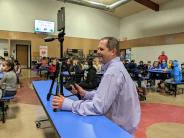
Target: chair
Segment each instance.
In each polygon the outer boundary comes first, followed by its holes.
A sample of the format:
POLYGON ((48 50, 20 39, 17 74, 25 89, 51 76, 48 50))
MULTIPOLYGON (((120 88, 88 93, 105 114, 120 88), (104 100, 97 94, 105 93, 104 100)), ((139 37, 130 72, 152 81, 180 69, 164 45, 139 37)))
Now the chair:
POLYGON ((39 128, 41 127, 41 123, 44 122, 46 122, 50 120, 47 118, 43 119, 40 119, 35 121, 36 127, 39 128))
MULTIPOLYGON (((5 91, 6 85, 6 83, 4 83, 2 84, 0 89, 2 90, 2 98, 0 98, 0 107, 2 110, 2 122, 5 123, 5 116, 7 113, 8 105, 6 105, 7 102, 13 99, 14 99, 15 95, 11 96, 13 95, 9 96, 10 95, 6 96, 7 95, 3 96, 5 91)), ((16 90, 15 93, 16 95, 16 90)))
POLYGON ((5 116, 7 113, 8 106, 6 104, 7 102, 15 98, 13 97, 15 96, 9 96, 5 97, 2 97, 0 100, 2 111, 2 122, 5 123, 5 116))
MULTIPOLYGON (((173 94, 176 98, 177 92, 178 89, 177 86, 180 85, 184 85, 184 82, 183 81, 179 82, 172 81, 170 82, 165 82, 165 92, 170 92, 170 94, 173 94)), ((183 88, 179 88, 180 89, 182 90, 182 95, 183 93, 183 88)))

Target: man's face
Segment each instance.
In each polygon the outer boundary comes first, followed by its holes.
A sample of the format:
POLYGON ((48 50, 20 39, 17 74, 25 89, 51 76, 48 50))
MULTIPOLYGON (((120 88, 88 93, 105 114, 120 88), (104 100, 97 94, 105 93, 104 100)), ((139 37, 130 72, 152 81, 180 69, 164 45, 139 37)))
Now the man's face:
POLYGON ((114 54, 114 50, 109 50, 107 47, 108 40, 102 40, 99 42, 98 49, 97 53, 99 57, 99 60, 104 64, 108 62, 113 58, 114 58, 115 52, 114 54))

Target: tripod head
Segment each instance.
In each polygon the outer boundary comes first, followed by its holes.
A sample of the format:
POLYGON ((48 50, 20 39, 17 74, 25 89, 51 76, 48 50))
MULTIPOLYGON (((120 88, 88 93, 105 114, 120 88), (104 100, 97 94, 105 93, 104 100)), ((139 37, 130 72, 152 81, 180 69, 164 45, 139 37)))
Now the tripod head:
POLYGON ((66 27, 62 28, 60 32, 58 34, 58 41, 61 43, 63 43, 64 39, 65 32, 65 28, 66 27))
POLYGON ((58 37, 48 37, 44 38, 45 43, 46 42, 50 42, 56 40, 57 38, 59 42, 62 43, 63 43, 65 34, 65 28, 62 28, 60 32, 58 33, 58 37))

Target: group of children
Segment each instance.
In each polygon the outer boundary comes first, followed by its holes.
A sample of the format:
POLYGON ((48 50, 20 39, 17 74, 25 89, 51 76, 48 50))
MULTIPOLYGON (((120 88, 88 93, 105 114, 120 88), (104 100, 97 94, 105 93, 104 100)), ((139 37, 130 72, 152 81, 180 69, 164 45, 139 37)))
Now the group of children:
POLYGON ((182 66, 181 69, 177 60, 169 60, 168 64, 164 59, 163 62, 162 60, 160 64, 158 61, 156 61, 154 62, 152 68, 151 66, 150 70, 154 70, 156 69, 166 71, 170 71, 170 76, 169 80, 166 81, 173 81, 178 82, 182 81, 182 75, 183 77, 182 72, 182 66))
MULTIPOLYGON (((150 82, 154 82, 151 86, 156 84, 155 83, 155 80, 159 79, 161 81, 159 81, 157 90, 159 91, 163 89, 162 83, 166 84, 168 82, 179 82, 183 81, 182 78, 182 70, 181 72, 182 66, 181 69, 177 60, 169 60, 168 64, 166 60, 158 61, 154 61, 152 65, 150 61, 147 62, 147 64, 144 64, 143 61, 140 61, 138 66, 133 59, 131 62, 124 62, 124 64, 131 76, 133 80, 137 82, 138 92, 139 90, 144 93, 143 94, 144 96, 146 92, 145 78, 150 84, 150 82), (165 72, 170 72, 167 74, 168 73, 158 74, 161 76, 157 76, 153 77, 155 75, 159 75, 154 73, 155 74, 150 73, 151 70, 159 70, 165 72), (141 88, 143 89, 138 89, 141 88), (166 76, 167 75, 169 76, 166 76)), ((167 88, 167 85, 163 86, 167 88)))
MULTIPOLYGON (((74 81, 80 85, 84 88, 89 89, 93 89, 97 87, 99 82, 99 78, 96 74, 101 72, 101 64, 98 58, 96 57, 97 58, 93 58, 83 59, 82 60, 75 58, 70 58, 65 61, 62 61, 63 67, 62 66, 62 71, 68 71, 72 73, 72 76, 70 76, 70 80, 72 79, 74 81)), ((55 58, 49 58, 43 57, 37 64, 37 71, 40 72, 41 76, 45 76, 50 79, 52 79, 56 70, 56 65, 59 59, 55 58), (43 72, 43 75, 42 74, 43 72)), ((65 81, 68 81, 68 79, 65 79, 65 81)), ((70 83, 70 81, 68 82, 70 83)))

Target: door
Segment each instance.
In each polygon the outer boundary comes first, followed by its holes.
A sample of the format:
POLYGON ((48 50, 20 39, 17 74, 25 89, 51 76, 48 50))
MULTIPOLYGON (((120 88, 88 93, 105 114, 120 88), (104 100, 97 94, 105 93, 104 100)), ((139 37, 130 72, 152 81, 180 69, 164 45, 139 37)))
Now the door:
POLYGON ((16 58, 19 62, 20 63, 22 68, 28 68, 28 45, 26 45, 16 44, 16 58))

